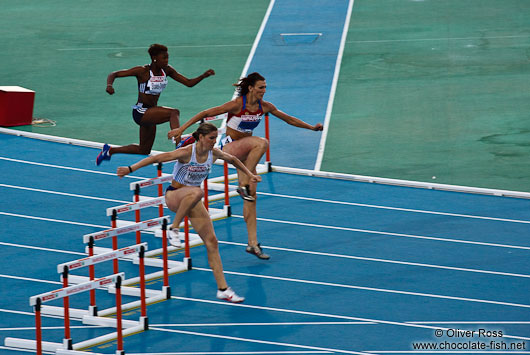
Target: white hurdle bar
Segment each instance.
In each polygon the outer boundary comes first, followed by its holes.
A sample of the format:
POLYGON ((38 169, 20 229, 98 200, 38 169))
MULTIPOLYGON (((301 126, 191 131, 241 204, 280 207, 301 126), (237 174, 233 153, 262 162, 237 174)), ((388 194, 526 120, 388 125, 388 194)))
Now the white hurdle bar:
MULTIPOLYGON (((145 275, 146 280, 150 280, 162 277, 163 283, 162 292, 166 295, 166 299, 170 297, 169 278, 169 274, 172 274, 189 270, 190 268, 187 262, 168 261, 167 234, 167 226, 169 222, 169 217, 165 216, 125 226, 109 229, 102 231, 89 234, 83 236, 84 243, 88 243, 88 249, 89 255, 107 253, 111 249, 105 248, 97 248, 92 246, 95 241, 111 237, 115 238, 120 235, 139 231, 158 226, 162 226, 162 260, 151 258, 144 260, 146 266, 153 266, 157 267, 162 266, 163 270, 145 275)), ((139 277, 135 277, 124 280, 122 284, 128 286, 140 282, 139 277)), ((138 263, 138 258, 132 258, 133 263, 138 263)), ((115 259, 114 270, 117 270, 117 259, 115 259)))
MULTIPOLYGON (((143 325, 136 325, 130 327, 123 322, 121 308, 121 283, 124 278, 124 273, 118 273, 80 284, 70 286, 30 297, 29 302, 30 306, 34 307, 35 313, 36 336, 35 340, 7 337, 4 342, 5 346, 14 349, 23 349, 36 350, 37 355, 42 355, 43 351, 55 352, 58 350, 77 350, 89 347, 104 342, 117 339, 117 346, 116 355, 124 355, 123 344, 123 336, 140 332, 144 330, 143 325), (48 302, 62 298, 67 299, 73 295, 106 286, 113 283, 115 284, 116 294, 116 309, 118 310, 114 321, 117 331, 112 333, 77 343, 73 344, 70 335, 69 321, 65 316, 65 336, 62 343, 42 342, 42 331, 41 312, 42 304, 48 302)), ((65 314, 67 314, 68 303, 65 303, 65 314)))
MULTIPOLYGON (((121 305, 121 312, 140 307, 141 313, 139 322, 144 326, 144 330, 148 330, 148 322, 146 305, 168 299, 167 295, 159 291, 150 290, 149 297, 146 297, 145 274, 145 267, 144 258, 147 247, 147 242, 135 245, 126 247, 117 250, 64 263, 58 265, 57 268, 58 273, 62 274, 63 286, 68 286, 69 272, 85 267, 90 268, 90 281, 94 280, 94 265, 99 263, 129 256, 135 254, 139 254, 139 267, 140 289, 127 287, 122 287, 122 294, 131 295, 140 297, 140 301, 136 301, 121 305)), ((82 318, 83 324, 95 324, 97 325, 106 324, 107 319, 102 320, 101 317, 117 313, 116 307, 112 307, 101 311, 97 311, 95 292, 94 289, 90 291, 90 304, 89 311, 84 313, 82 318)), ((59 315, 69 319, 69 314, 62 312, 62 308, 50 306, 42 306, 42 314, 59 315)), ((77 279, 75 281, 85 280, 85 277, 75 275, 69 275, 77 279)), ((115 289, 110 285, 107 289, 110 293, 115 293, 115 289)), ((80 313, 84 310, 76 310, 80 313)))

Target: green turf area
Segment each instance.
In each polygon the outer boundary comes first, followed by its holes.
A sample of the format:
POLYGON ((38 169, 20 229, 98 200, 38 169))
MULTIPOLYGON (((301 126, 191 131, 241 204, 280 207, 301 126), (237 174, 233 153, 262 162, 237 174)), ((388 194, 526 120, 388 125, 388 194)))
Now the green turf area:
POLYGON ((530 108, 530 2, 523 0, 473 0, 415 1, 387 0, 381 1, 355 0, 333 110, 322 170, 411 180, 524 191, 530 191, 530 121, 527 116, 530 108))
MULTIPOLYGON (((269 3, 265 0, 248 2, 239 0, 224 1, 214 0, 175 1, 163 0, 155 2, 137 1, 75 1, 59 0, 36 1, 22 0, 3 3, 0 15, 0 36, 3 49, 0 54, 2 85, 17 85, 36 91, 34 117, 52 119, 58 124, 54 127, 21 126, 16 129, 59 136, 123 145, 138 142, 138 127, 131 118, 131 107, 137 100, 137 83, 134 77, 115 79, 115 93, 112 97, 105 92, 107 75, 113 71, 151 63, 147 50, 151 43, 160 43, 169 47, 170 63, 176 70, 188 77, 196 77, 211 67, 218 73, 190 89, 171 79, 159 101, 160 105, 180 108, 182 122, 203 109, 230 100, 234 91, 233 85, 239 78, 269 3)), ((174 146, 166 139, 169 123, 158 127, 157 137, 153 149, 168 150, 174 146)))

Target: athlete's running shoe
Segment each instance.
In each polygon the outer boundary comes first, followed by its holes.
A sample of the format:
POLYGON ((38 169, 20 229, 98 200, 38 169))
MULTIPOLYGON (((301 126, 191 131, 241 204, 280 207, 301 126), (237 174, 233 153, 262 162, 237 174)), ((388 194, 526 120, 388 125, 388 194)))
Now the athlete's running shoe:
POLYGON ((215 296, 219 299, 228 301, 234 303, 239 303, 244 302, 245 298, 238 295, 229 287, 227 289, 223 291, 219 290, 217 292, 217 296, 215 296))
POLYGON ((99 166, 102 162, 104 160, 109 160, 111 159, 110 152, 110 147, 108 144, 104 144, 104 145, 101 151, 97 157, 96 160, 96 165, 99 166))
POLYGON ((192 135, 188 137, 184 139, 183 139, 177 144, 176 145, 176 149, 181 148, 194 143, 196 141, 194 137, 192 135))
POLYGON ((168 232, 168 238, 170 245, 180 248, 181 246, 181 242, 179 236, 179 231, 176 227, 175 229, 169 229, 168 232))
POLYGON ((252 254, 256 256, 260 259, 266 260, 270 259, 270 256, 264 253, 263 252, 261 247, 259 243, 255 246, 250 246, 249 244, 246 248, 246 252, 252 254))
POLYGON ((242 186, 238 187, 236 191, 238 192, 241 197, 242 198, 247 201, 253 202, 255 199, 252 195, 251 197, 249 185, 245 185, 247 186, 242 186))

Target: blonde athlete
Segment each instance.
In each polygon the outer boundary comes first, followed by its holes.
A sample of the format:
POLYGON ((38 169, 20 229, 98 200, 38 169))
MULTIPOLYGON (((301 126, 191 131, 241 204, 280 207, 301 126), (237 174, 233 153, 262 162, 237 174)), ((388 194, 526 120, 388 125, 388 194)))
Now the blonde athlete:
MULTIPOLYGON (((203 123, 193 134, 196 140, 194 144, 169 152, 160 154, 146 158, 128 167, 118 167, 117 174, 120 178, 143 167, 151 164, 176 160, 171 186, 166 190, 165 199, 167 207, 176 214, 172 227, 172 239, 176 238, 179 244, 177 228, 185 216, 189 217, 192 225, 203 241, 207 250, 208 260, 218 287, 217 298, 236 303, 243 302, 244 298, 237 295, 227 284, 224 276, 223 269, 218 247, 218 243, 210 216, 201 200, 204 195, 200 185, 207 177, 213 163, 217 159, 221 159, 235 166, 247 175, 248 180, 258 184, 262 177, 252 174, 239 159, 214 147, 217 137, 217 128, 209 123, 203 123)), ((173 239, 172 244, 177 242, 173 239)))

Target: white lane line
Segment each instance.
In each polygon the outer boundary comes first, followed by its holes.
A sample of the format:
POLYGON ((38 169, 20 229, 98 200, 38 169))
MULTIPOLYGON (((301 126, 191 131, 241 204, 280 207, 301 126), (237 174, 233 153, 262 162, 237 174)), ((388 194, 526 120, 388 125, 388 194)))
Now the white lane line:
MULTIPOLYGON (((462 297, 452 296, 415 292, 386 289, 343 284, 299 279, 283 277, 260 275, 238 272, 224 270, 224 273, 233 275, 282 281, 323 286, 360 290, 366 291, 386 293, 396 294, 421 297, 442 299, 459 301, 481 303, 514 307, 525 308, 530 308, 530 305, 524 304, 479 299, 462 297)), ((193 270, 211 272, 211 269, 196 267, 194 265, 193 270)))
POLYGON ((455 325, 460 324, 475 324, 479 325, 488 324, 504 324, 523 325, 530 324, 530 321, 492 321, 494 320, 488 321, 485 320, 481 321, 462 321, 457 320, 453 321, 410 321, 406 323, 419 324, 451 324, 455 325))
MULTIPOLYGON (((231 303, 224 301, 215 301, 176 296, 171 296, 172 299, 187 301, 220 305, 234 307, 247 308, 268 311, 305 315, 330 318, 345 319, 355 321, 360 321, 385 325, 391 325, 434 330, 440 329, 444 331, 450 329, 437 326, 433 326, 420 324, 408 323, 393 321, 381 320, 366 318, 347 316, 328 314, 296 310, 252 305, 240 303, 231 303)), ((504 334, 503 338, 524 339, 530 340, 530 338, 526 338, 504 334)))
POLYGON ((342 59, 349 27, 354 0, 350 0, 343 28, 340 45, 335 65, 334 74, 332 81, 331 90, 329 95, 327 107, 324 122, 324 126, 319 145, 316 162, 313 170, 320 171, 322 163, 329 127, 336 91, 338 81, 340 72, 342 59))
POLYGON ((34 188, 18 186, 5 184, 0 184, 0 187, 8 188, 25 190, 35 192, 45 193, 58 195, 88 199, 93 200, 97 200, 110 202, 123 203, 129 203, 132 201, 127 201, 111 199, 104 198, 84 195, 68 193, 61 192, 34 188))
MULTIPOLYGON (((242 78, 246 76, 249 68, 254 57, 255 53, 260 41, 268 21, 272 10, 275 4, 275 0, 271 0, 265 14, 257 34, 252 45, 250 52, 248 56, 241 74, 242 78)), ((232 97, 234 98, 236 94, 232 97)))
POLYGON ((59 253, 63 253, 71 255, 75 255, 86 256, 87 254, 85 253, 70 251, 61 250, 48 248, 32 246, 19 244, 10 243, 4 242, 0 242, 0 245, 15 247, 20 248, 31 249, 43 251, 47 251, 59 253))
POLYGON ((55 284, 62 285, 62 282, 53 281, 38 279, 25 277, 17 276, 10 275, 0 274, 0 278, 4 278, 17 280, 28 281, 43 283, 50 284, 55 284))
POLYGON ((13 213, 3 212, 0 211, 0 215, 4 215, 14 217, 24 218, 38 220, 46 221, 51 222, 67 224, 71 225, 75 225, 91 227, 106 229, 110 229, 110 226, 106 226, 77 222, 63 220, 41 217, 18 214, 13 213))
MULTIPOLYGON (((382 209, 419 213, 453 216, 458 217, 479 219, 517 223, 530 224, 530 220, 521 220, 505 218, 481 216, 475 215, 453 213, 424 210, 395 207, 340 201, 288 195, 262 192, 256 192, 260 195, 295 199, 319 202, 334 204, 346 205, 382 209)), ((34 162, 3 157, 0 157, 0 160, 4 160, 21 163, 56 168, 112 176, 117 176, 113 173, 104 172, 84 169, 34 162)), ((127 175, 126 178, 139 179, 148 179, 145 177, 131 176, 127 175)), ((14 185, 0 184, 0 186, 15 188, 18 188, 14 185)), ((103 198, 92 197, 95 199, 107 200, 103 198)), ((46 192, 50 190, 38 190, 41 192, 46 192)), ((55 193, 60 194, 59 192, 50 191, 50 193, 55 193)), ((109 199, 108 201, 118 201, 109 199)), ((22 189, 24 187, 17 187, 22 189)), ((76 196, 73 193, 72 196, 76 196)), ((83 195, 77 195, 80 197, 83 195)), ((87 196, 86 198, 91 198, 87 196)))
POLYGON ((435 211, 414 209, 395 207, 349 202, 330 200, 286 195, 261 192, 256 193, 260 195, 277 197, 310 201, 335 204, 364 207, 369 208, 392 210, 408 212, 429 214, 450 216, 457 217, 488 220, 516 223, 530 224, 530 220, 523 220, 503 218, 464 214, 444 212, 439 212, 435 211))
MULTIPOLYGON (((432 240, 437 241, 467 244, 495 247, 510 248, 515 249, 530 250, 530 247, 524 246, 510 245, 494 243, 478 242, 454 239, 406 234, 400 233, 386 232, 362 229, 324 225, 281 220, 258 217, 257 220, 274 223, 278 223, 311 227, 355 232, 373 234, 385 235, 390 236, 410 238, 432 240)), ((243 219, 245 217, 238 215, 231 215, 234 217, 243 219)))
MULTIPOLYGON (((530 278, 530 275, 526 274, 520 274, 485 270, 446 266, 440 265, 429 264, 410 262, 401 261, 386 259, 363 257, 339 254, 319 252, 296 249, 278 247, 266 246, 262 245, 263 249, 268 249, 298 253, 322 256, 328 257, 332 257, 349 259, 376 262, 396 264, 431 268, 449 270, 469 272, 489 274, 504 276, 530 278)), ((243 246, 248 245, 245 243, 240 243, 223 241, 219 241, 220 244, 243 246)))
POLYGON ((194 323, 160 324, 152 324, 152 326, 177 327, 209 327, 242 326, 268 326, 303 325, 361 325, 376 324, 369 322, 355 322, 351 321, 333 322, 316 322, 276 322, 258 323, 254 322, 244 323, 194 323))
MULTIPOLYGON (((112 176, 116 177, 116 173, 110 173, 101 171, 97 171, 85 169, 56 165, 31 161, 16 159, 4 157, 0 156, 0 160, 3 160, 13 162, 40 166, 60 169, 76 171, 90 173, 95 174, 112 176)), ((140 180, 147 179, 146 177, 142 177, 126 175, 125 178, 128 178, 140 180)))
POLYGON ((415 42, 438 41, 442 41, 444 42, 454 40, 477 40, 500 39, 508 39, 529 38, 530 36, 526 35, 509 35, 505 36, 498 36, 476 37, 455 37, 433 38, 428 38, 406 39, 399 39, 377 40, 354 40, 345 42, 348 44, 357 43, 355 44, 366 43, 386 43, 409 42, 415 42))
POLYGON ((306 350, 302 351, 255 351, 235 352, 231 351, 223 352, 216 352, 218 351, 210 352, 167 352, 145 353, 126 353, 129 355, 264 355, 287 354, 329 354, 332 352, 326 351, 311 351, 306 350))
POLYGON ((238 341, 254 343, 261 344, 284 346, 304 349, 325 351, 343 353, 349 354, 353 354, 368 355, 364 352, 350 351, 344 350, 318 347, 295 344, 252 339, 237 337, 212 334, 195 332, 179 330, 158 328, 159 327, 150 327, 150 329, 165 332, 169 332, 190 335, 206 337, 238 341))
MULTIPOLYGON (((140 49, 144 50, 150 46, 148 45, 140 47, 99 47, 77 48, 59 48, 55 50, 62 51, 81 51, 102 50, 136 50, 140 49)), ((250 47, 252 44, 210 44, 208 45, 179 45, 167 46, 165 47, 172 48, 222 48, 229 47, 227 48, 234 47, 250 47)))

